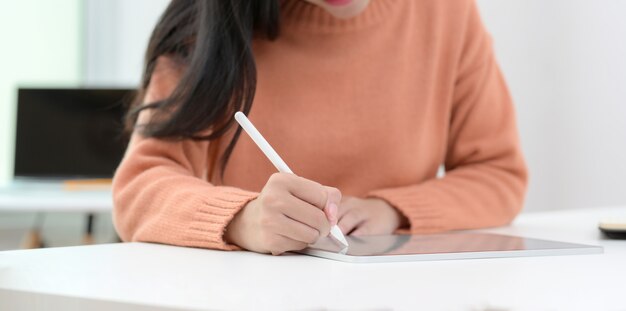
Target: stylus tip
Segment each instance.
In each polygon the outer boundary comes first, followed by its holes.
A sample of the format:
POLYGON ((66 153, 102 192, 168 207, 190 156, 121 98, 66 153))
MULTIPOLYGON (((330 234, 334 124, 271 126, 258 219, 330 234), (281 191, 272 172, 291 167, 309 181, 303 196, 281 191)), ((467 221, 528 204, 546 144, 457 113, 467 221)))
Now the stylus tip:
POLYGON ((348 247, 349 246, 347 241, 345 237, 338 226, 337 227, 336 225, 331 228, 331 236, 337 240, 340 243, 346 247, 348 247))

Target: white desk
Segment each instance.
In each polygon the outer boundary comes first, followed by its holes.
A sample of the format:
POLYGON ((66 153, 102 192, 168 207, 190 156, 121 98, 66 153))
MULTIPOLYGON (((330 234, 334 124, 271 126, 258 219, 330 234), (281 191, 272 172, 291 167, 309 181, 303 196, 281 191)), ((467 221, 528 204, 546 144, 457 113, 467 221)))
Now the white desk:
POLYGON ((137 243, 4 252, 0 252, 0 310, 166 310, 170 309, 329 310, 419 310, 482 310, 490 308, 508 310, 626 310, 626 241, 603 240, 596 228, 598 219, 607 216, 626 215, 626 207, 526 214, 520 217, 514 226, 490 231, 573 242, 604 245, 605 254, 549 257, 537 257, 451 261, 373 264, 351 264, 298 255, 275 257, 244 252, 225 252, 137 243))

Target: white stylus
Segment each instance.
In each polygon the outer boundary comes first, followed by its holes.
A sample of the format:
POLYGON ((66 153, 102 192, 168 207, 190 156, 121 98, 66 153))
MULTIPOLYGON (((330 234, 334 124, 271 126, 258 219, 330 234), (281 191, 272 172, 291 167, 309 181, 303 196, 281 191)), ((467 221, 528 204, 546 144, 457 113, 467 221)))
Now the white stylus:
MULTIPOLYGON (((277 169, 281 173, 293 173, 287 165, 256 128, 246 116, 241 112, 235 112, 235 119, 252 139, 265 155, 277 169)), ((331 235, 339 242, 347 247, 348 243, 340 228, 335 224, 330 231, 331 235)))

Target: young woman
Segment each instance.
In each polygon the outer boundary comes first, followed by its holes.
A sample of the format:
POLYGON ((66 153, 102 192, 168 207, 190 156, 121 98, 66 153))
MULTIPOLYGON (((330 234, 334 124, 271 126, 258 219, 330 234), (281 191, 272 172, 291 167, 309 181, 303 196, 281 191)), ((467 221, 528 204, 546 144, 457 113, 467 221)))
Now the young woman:
POLYGON ((528 177, 519 144, 512 101, 494 57, 490 38, 482 24, 473 0, 228 0, 173 0, 154 30, 146 53, 146 65, 138 102, 128 115, 134 131, 130 146, 114 178, 115 224, 122 239, 227 250, 242 249, 275 254, 300 249, 326 235, 335 222, 348 235, 388 234, 395 232, 423 233, 507 225, 521 209, 528 177), (244 111, 297 175, 277 174, 273 166, 233 121, 235 111, 244 111), (439 166, 445 166, 445 177, 436 178, 439 166))

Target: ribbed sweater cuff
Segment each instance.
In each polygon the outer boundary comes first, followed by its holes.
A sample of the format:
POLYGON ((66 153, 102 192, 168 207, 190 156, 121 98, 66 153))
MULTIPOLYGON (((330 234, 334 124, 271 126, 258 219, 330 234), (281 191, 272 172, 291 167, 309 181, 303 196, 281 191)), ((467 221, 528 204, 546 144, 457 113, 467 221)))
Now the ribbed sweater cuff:
POLYGON ((367 197, 383 199, 403 214, 409 221, 409 229, 411 233, 426 233, 437 232, 445 230, 444 223, 444 211, 438 202, 436 194, 431 191, 422 191, 421 186, 409 186, 407 187, 382 189, 368 192, 367 197))
POLYGON ((227 226, 238 212, 249 202, 258 197, 259 193, 242 190, 237 188, 227 187, 216 187, 215 191, 208 193, 204 196, 202 201, 198 204, 189 227, 187 228, 185 237, 191 245, 198 247, 226 250, 240 250, 238 246, 226 243, 224 239, 224 234, 227 226))

